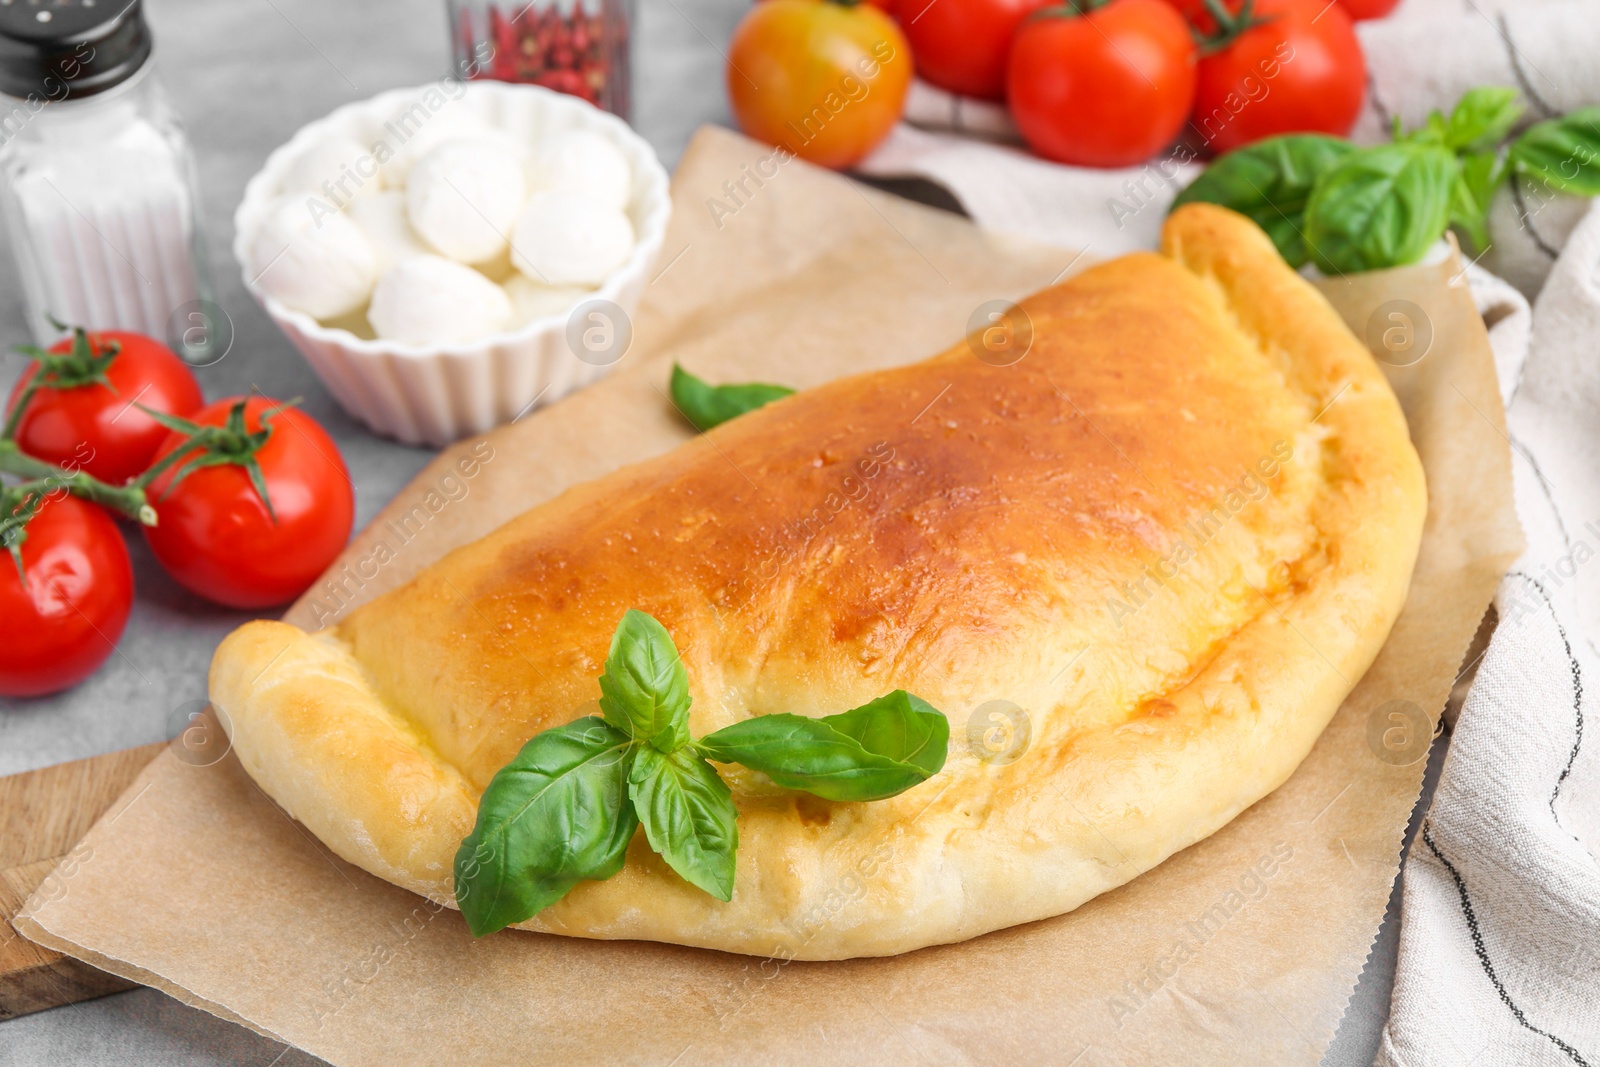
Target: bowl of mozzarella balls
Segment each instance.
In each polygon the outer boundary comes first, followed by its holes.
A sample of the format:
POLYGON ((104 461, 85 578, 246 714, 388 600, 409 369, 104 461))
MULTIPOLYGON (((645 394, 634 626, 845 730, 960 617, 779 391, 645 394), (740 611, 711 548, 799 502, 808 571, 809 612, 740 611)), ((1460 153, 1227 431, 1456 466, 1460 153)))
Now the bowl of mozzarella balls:
POLYGON ((632 336, 631 319, 661 248, 670 211, 668 177, 648 144, 618 118, 575 98, 533 86, 486 81, 448 81, 388 93, 344 107, 298 131, 248 184, 235 218, 235 250, 248 288, 346 410, 377 432, 407 443, 439 446, 509 421, 609 373, 625 355, 632 336))

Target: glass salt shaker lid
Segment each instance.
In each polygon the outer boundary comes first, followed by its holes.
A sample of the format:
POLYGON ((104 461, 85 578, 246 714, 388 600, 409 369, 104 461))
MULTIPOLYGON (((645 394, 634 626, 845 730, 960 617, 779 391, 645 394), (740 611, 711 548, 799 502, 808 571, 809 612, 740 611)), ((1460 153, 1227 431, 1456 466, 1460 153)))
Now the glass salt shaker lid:
POLYGON ((48 5, 28 0, 0 0, 0 92, 18 98, 40 97, 55 100, 92 96, 122 83, 143 66, 151 51, 151 37, 144 18, 141 0, 52 0, 48 5))

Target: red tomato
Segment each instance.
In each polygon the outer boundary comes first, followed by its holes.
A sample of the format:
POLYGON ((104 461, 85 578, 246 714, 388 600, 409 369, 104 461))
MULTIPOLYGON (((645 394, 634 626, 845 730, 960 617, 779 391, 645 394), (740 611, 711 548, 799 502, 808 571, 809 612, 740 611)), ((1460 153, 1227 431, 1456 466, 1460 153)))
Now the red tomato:
MULTIPOLYGON (((144 335, 110 330, 88 336, 93 355, 102 355, 114 341, 121 348, 102 368, 107 383, 92 382, 65 388, 40 388, 31 399, 18 427, 16 441, 24 453, 73 470, 81 470, 116 486, 145 471, 169 431, 136 407, 135 403, 165 413, 187 417, 203 405, 202 391, 189 367, 167 347, 144 335)), ((41 369, 37 363, 20 377, 7 404, 8 415, 15 407, 24 388, 41 369)), ((73 337, 54 344, 49 352, 63 355, 72 351, 73 337)), ((45 381, 56 380, 48 372, 45 381)))
POLYGON ((1023 24, 1013 45, 1009 70, 1009 100, 1013 117, 1028 144, 1041 155, 1058 162, 1097 167, 1127 166, 1146 160, 1172 142, 1184 124, 1194 99, 1196 80, 1196 49, 1184 18, 1161 0, 1113 0, 1085 15, 1076 15, 1069 7, 1040 13, 1023 24))
MULTIPOLYGON (((281 604, 304 592, 345 546, 352 528, 354 502, 350 478, 335 443, 311 417, 291 407, 269 417, 270 435, 255 453, 277 521, 255 489, 245 466, 231 464, 194 469, 172 487, 173 475, 185 467, 185 459, 156 477, 147 491, 159 522, 142 530, 157 559, 174 579, 195 593, 227 606, 254 609, 281 604)), ((224 426, 238 397, 212 403, 191 418, 203 426, 224 426)), ((245 407, 245 428, 252 433, 260 429, 260 413, 277 405, 275 401, 252 396, 245 407)), ((183 444, 187 437, 173 431, 157 453, 157 461, 183 444)))
POLYGON ((1252 13, 1265 21, 1251 27, 1219 51, 1201 58, 1193 121, 1196 130, 1218 154, 1278 134, 1308 132, 1345 135, 1362 109, 1366 73, 1363 54, 1349 17, 1338 6, 1322 0, 1257 0, 1252 13))
POLYGON ((1365 20, 1379 18, 1389 15, 1398 6, 1399 0, 1337 0, 1352 20, 1365 20))
POLYGON ((1167 3, 1179 11, 1190 24, 1209 33, 1214 27, 1214 22, 1211 18, 1206 8, 1206 0, 1166 0, 1167 3))
POLYGON ((129 555, 114 522, 101 507, 61 493, 47 501, 28 523, 21 551, 26 579, 25 586, 9 553, 0 549, 0 696, 31 697, 58 691, 80 683, 111 655, 129 617, 134 592, 129 555))
POLYGON ((1053 0, 897 0, 895 11, 912 49, 917 73, 928 82, 958 94, 997 100, 1005 97, 1007 58, 1014 36, 1025 16, 1049 4, 1053 0))

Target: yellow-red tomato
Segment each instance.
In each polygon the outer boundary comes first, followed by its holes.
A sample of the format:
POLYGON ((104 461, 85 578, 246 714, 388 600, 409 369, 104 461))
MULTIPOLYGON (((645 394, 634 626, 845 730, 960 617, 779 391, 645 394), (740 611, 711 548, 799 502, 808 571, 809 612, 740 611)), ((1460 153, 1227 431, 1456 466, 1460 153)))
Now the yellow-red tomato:
POLYGON ((735 30, 728 52, 727 86, 733 115, 741 129, 751 137, 782 147, 812 163, 843 169, 862 159, 886 137, 901 115, 912 74, 912 52, 893 19, 874 6, 837 0, 768 0, 752 8, 735 30))

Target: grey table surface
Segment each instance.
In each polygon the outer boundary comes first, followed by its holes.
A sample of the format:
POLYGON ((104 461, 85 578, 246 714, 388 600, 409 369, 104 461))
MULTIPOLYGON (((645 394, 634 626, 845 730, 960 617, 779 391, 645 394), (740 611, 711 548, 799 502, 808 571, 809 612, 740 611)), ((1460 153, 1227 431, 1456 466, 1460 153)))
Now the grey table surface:
MULTIPOLYGON (((357 526, 364 524, 426 461, 431 453, 374 437, 344 413, 246 293, 230 253, 231 215, 246 182, 270 152, 301 126, 341 104, 446 75, 449 63, 443 0, 145 0, 157 42, 156 67, 188 128, 198 159, 216 296, 235 323, 235 342, 225 359, 198 372, 208 398, 258 389, 272 397, 299 396, 339 443, 356 484, 357 526)), ((0 702, 0 775, 172 737, 188 703, 205 697, 205 669, 219 639, 249 616, 206 604, 168 580, 137 537, 130 540, 139 598, 117 654, 83 686, 49 699, 0 702)), ((292 1067, 323 1062, 147 988, 0 1022, 0 1065, 244 1065, 292 1067)), ((636 23, 636 125, 670 169, 698 125, 728 122, 720 54, 747 0, 642 0, 636 23)), ((1397 943, 1396 897, 1324 1065, 1332 1067, 1370 1064, 1387 1009, 1397 943)), ((15 266, 9 253, 0 258, 0 345, 27 340, 15 266)), ((0 363, 0 386, 8 390, 23 364, 19 358, 0 363)), ((1436 774, 1443 746, 1435 746, 1429 780, 1436 774)))

